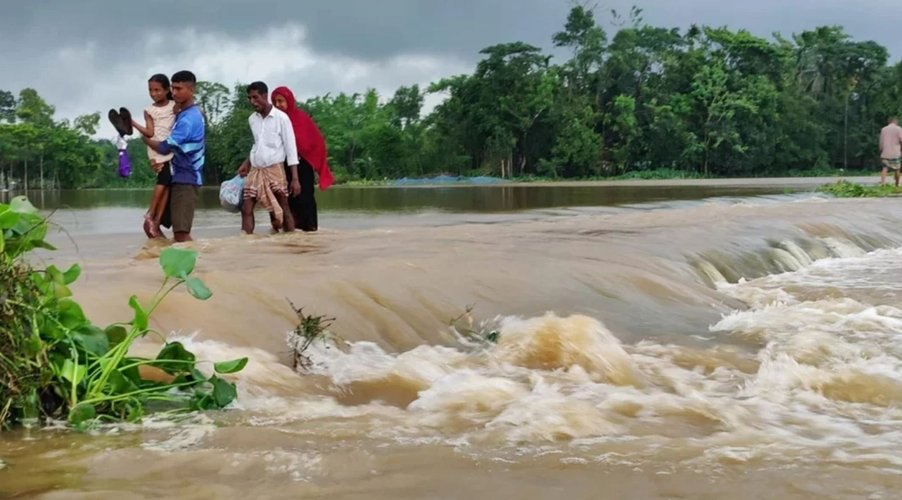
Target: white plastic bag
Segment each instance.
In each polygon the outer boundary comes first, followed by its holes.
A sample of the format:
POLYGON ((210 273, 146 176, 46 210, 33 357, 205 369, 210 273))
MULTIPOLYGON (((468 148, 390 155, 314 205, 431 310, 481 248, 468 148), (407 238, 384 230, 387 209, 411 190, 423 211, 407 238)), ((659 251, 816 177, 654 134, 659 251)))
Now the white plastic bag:
POLYGON ((245 180, 241 176, 236 176, 229 180, 222 182, 219 195, 221 204, 224 209, 230 212, 235 213, 240 211, 243 191, 245 180))

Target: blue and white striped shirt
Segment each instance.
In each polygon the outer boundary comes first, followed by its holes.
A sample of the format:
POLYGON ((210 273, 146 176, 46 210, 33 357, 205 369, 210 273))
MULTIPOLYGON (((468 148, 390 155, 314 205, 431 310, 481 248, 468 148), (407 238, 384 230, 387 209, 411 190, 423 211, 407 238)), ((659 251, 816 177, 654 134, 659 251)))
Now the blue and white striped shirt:
POLYGON ((203 182, 203 172, 205 153, 205 124, 203 116, 197 105, 193 104, 179 112, 169 138, 160 143, 158 150, 161 154, 168 154, 172 152, 174 156, 171 161, 172 169, 172 183, 201 186, 203 182))

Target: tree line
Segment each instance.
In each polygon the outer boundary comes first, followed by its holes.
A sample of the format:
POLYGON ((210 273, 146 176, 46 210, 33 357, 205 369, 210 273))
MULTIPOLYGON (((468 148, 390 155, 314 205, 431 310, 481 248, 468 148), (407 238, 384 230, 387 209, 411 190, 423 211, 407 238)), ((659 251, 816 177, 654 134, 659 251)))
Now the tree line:
MULTIPOLYGON (((787 37, 777 34, 769 39, 721 27, 695 26, 684 29, 651 26, 644 21, 641 9, 604 15, 617 31, 610 37, 592 8, 573 6, 562 29, 551 37, 554 46, 569 55, 558 65, 542 49, 520 41, 486 47, 472 73, 445 78, 421 89, 418 85, 400 87, 390 98, 371 90, 361 94, 326 94, 299 103, 319 124, 328 144, 330 163, 338 180, 368 180, 445 174, 516 177, 583 178, 617 176, 762 176, 877 168, 876 136, 889 117, 902 111, 902 63, 889 64, 888 50, 873 41, 855 41, 839 26, 824 26, 787 37), (445 99, 429 113, 422 113, 426 94, 439 94, 445 99)), ((59 187, 112 186, 152 184, 141 141, 130 141, 129 153, 137 169, 126 181, 115 177, 115 149, 109 141, 91 139, 99 122, 99 113, 56 122, 53 109, 31 88, 18 93, 0 92, 0 177, 59 187)), ((215 184, 233 175, 251 147, 245 86, 200 81, 196 95, 208 121, 206 182, 215 184)))

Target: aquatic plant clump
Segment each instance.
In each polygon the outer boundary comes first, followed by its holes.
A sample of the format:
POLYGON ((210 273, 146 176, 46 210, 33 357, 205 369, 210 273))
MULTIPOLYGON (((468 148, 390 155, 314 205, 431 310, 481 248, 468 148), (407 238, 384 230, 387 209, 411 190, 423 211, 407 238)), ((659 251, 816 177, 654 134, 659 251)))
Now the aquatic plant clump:
POLYGON ((472 313, 475 307, 475 304, 466 305, 465 312, 449 321, 449 325, 454 333, 467 343, 474 343, 478 345, 486 345, 497 344, 500 338, 500 331, 492 325, 482 324, 474 328, 472 313))
POLYGON ((198 369, 201 362, 179 342, 166 342, 155 358, 134 357, 128 354, 134 342, 150 333, 160 334, 149 327, 149 317, 167 295, 183 285, 196 299, 206 300, 213 294, 200 279, 192 275, 198 257, 194 250, 167 248, 162 252, 159 261, 164 274, 163 284, 147 306, 132 295, 128 302, 134 313, 131 321, 101 327, 92 323, 72 296, 69 286, 78 279, 81 270, 77 263, 64 272, 51 265, 44 269, 34 269, 23 257, 35 248, 54 249, 44 239, 47 233, 48 223, 24 197, 17 197, 8 204, 0 204, 0 370, 0 427, 65 419, 76 428, 84 428, 96 422, 121 420, 138 421, 148 412, 160 411, 179 412, 225 408, 238 396, 235 385, 220 376, 241 371, 247 363, 247 358, 212 364, 212 375, 208 376, 198 369), (144 378, 141 371, 157 371, 159 376, 144 378))
POLYGON ((847 181, 843 179, 831 184, 824 185, 818 188, 818 192, 828 193, 836 197, 843 198, 878 197, 884 197, 902 194, 902 188, 896 187, 888 184, 880 186, 881 185, 867 186, 847 181))
POLYGON ((293 354, 293 368, 298 372, 308 371, 313 368, 313 360, 306 352, 315 341, 320 340, 328 349, 331 345, 344 346, 345 341, 327 330, 336 319, 320 315, 308 315, 303 312, 303 307, 298 308, 289 299, 289 304, 297 316, 298 323, 294 330, 288 332, 287 343, 293 354))
POLYGON ((40 342, 35 339, 30 305, 38 302, 40 293, 33 281, 29 277, 29 269, 20 263, 4 258, 0 258, 0 403, 0 423, 5 422, 15 407, 20 410, 22 418, 36 418, 40 391, 53 376, 40 342))

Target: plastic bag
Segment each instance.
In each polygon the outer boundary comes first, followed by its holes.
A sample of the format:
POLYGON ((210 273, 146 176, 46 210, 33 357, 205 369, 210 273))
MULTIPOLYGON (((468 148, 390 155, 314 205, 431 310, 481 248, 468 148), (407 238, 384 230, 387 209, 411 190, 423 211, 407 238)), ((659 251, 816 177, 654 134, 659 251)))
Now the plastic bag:
POLYGON ((233 213, 239 212, 241 204, 243 191, 245 183, 245 179, 239 176, 233 178, 221 183, 219 198, 220 197, 221 206, 226 210, 233 213))
POLYGON ((119 136, 117 140, 118 156, 118 175, 121 177, 126 178, 130 176, 132 170, 132 166, 126 150, 127 144, 123 137, 119 136))
POLYGON ((118 153, 119 157, 118 170, 118 175, 123 178, 126 178, 130 176, 132 169, 131 163, 129 158, 125 150, 120 150, 118 153))

